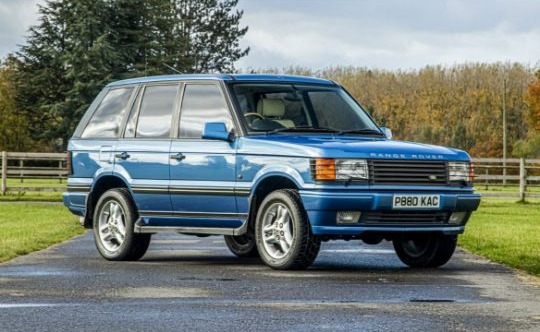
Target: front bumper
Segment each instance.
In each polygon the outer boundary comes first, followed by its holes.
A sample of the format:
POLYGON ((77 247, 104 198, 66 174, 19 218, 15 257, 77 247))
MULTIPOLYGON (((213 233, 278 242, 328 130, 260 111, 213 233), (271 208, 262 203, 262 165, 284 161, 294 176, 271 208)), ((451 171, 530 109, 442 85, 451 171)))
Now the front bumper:
POLYGON ((464 227, 470 216, 471 212, 478 208, 480 201, 480 195, 471 192, 463 193, 417 192, 404 191, 394 192, 350 191, 329 191, 301 190, 300 195, 309 218, 313 233, 317 235, 338 235, 349 236, 360 235, 367 232, 386 233, 431 232, 439 232, 445 234, 459 234, 464 231, 464 227), (338 211, 359 211, 364 215, 374 212, 392 212, 392 202, 394 194, 435 194, 440 195, 440 208, 436 210, 408 210, 407 213, 428 213, 439 214, 447 216, 436 222, 416 222, 409 219, 405 222, 398 218, 391 220, 386 219, 385 222, 368 222, 361 217, 358 223, 350 224, 337 224, 336 215, 338 211), (465 218, 459 224, 450 224, 446 218, 453 212, 466 212, 465 218))

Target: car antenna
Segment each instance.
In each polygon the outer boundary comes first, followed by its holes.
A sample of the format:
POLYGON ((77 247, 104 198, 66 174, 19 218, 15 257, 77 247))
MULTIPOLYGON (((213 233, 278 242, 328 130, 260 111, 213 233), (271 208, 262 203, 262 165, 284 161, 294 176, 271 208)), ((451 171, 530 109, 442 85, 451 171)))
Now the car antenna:
POLYGON ((169 69, 174 71, 175 72, 179 74, 181 74, 183 73, 173 67, 163 62, 162 64, 169 69))

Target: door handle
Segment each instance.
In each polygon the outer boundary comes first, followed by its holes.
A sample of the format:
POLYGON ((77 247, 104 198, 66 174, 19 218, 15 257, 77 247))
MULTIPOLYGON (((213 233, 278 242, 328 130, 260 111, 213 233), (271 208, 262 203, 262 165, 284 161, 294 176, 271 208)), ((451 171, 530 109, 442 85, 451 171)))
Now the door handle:
POLYGON ((126 152, 121 152, 123 153, 119 153, 115 154, 115 157, 120 159, 124 160, 130 157, 130 155, 126 152))
POLYGON ((174 159, 178 161, 181 161, 185 159, 186 158, 184 154, 180 153, 175 153, 177 154, 172 154, 170 155, 170 159, 174 159))

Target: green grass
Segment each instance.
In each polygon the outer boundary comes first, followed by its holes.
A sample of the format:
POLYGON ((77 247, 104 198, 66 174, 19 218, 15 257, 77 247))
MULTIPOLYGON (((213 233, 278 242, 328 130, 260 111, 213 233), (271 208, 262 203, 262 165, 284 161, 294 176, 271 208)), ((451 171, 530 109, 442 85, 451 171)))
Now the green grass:
POLYGON ((478 210, 472 215, 471 219, 467 225, 465 233, 459 238, 459 245, 472 252, 486 257, 493 261, 505 264, 525 271, 535 275, 540 275, 540 200, 529 199, 529 203, 519 203, 509 199, 502 199, 484 198, 478 210))
POLYGON ((62 192, 9 192, 5 195, 0 195, 0 202, 23 201, 32 202, 30 201, 51 202, 58 202, 62 201, 62 192))
POLYGON ((61 242, 84 232, 84 230, 78 223, 77 217, 71 214, 64 206, 58 205, 36 204, 23 203, 19 204, 5 204, 0 204, 0 262, 6 261, 15 257, 46 248, 56 243, 61 242))
POLYGON ((0 195, 0 202, 13 201, 34 201, 57 202, 62 201, 62 192, 66 187, 66 179, 63 179, 61 183, 58 179, 25 179, 22 183, 20 179, 8 178, 7 183, 8 191, 6 195, 0 195), (29 191, 25 188, 54 188, 62 190, 55 192, 47 191, 29 191))
POLYGON ((27 178, 22 180, 22 183, 20 179, 12 178, 7 178, 7 188, 14 187, 33 187, 40 188, 38 187, 61 188, 66 188, 67 179, 58 180, 60 179, 51 179, 27 178))

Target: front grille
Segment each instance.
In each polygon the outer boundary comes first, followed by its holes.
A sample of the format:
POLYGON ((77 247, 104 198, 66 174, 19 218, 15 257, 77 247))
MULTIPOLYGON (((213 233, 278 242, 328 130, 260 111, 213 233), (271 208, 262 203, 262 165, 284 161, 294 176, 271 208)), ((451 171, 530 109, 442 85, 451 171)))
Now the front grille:
POLYGON ((446 162, 442 161, 418 160, 399 160, 387 159, 385 160, 369 160, 368 162, 371 180, 370 183, 376 185, 447 185, 448 181, 448 175, 446 162))
POLYGON ((428 211, 424 212, 420 211, 376 211, 372 212, 367 212, 363 213, 360 220, 362 223, 391 224, 417 224, 419 223, 442 224, 447 222, 449 218, 449 212, 441 211, 428 211))

